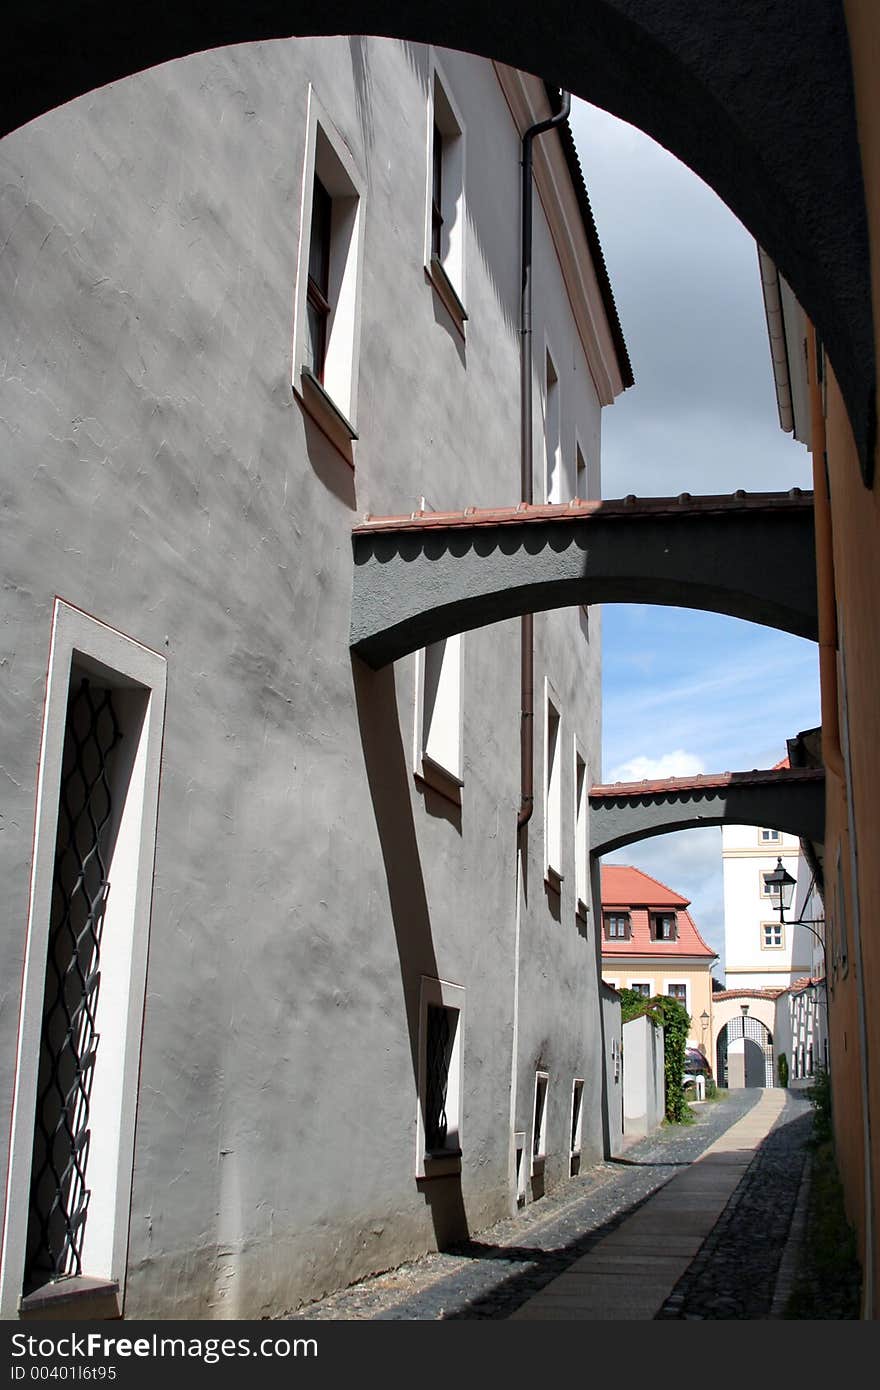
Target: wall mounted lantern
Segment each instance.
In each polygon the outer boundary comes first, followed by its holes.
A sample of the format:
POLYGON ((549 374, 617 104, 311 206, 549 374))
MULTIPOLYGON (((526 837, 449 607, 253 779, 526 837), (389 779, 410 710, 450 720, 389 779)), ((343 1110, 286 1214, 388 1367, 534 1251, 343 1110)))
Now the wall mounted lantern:
POLYGON ((796 881, 784 868, 780 857, 778 857, 776 869, 763 873, 765 889, 775 907, 779 909, 780 922, 785 923, 784 912, 791 908, 796 881))

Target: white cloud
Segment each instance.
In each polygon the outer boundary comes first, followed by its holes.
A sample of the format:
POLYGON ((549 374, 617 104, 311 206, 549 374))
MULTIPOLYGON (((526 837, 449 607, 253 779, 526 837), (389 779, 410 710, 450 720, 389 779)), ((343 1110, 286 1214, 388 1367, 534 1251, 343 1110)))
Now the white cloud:
POLYGON ((681 749, 677 750, 657 756, 637 755, 615 767, 609 775, 608 781, 621 782, 659 779, 669 777, 684 777, 696 775, 705 771, 702 759, 681 749))

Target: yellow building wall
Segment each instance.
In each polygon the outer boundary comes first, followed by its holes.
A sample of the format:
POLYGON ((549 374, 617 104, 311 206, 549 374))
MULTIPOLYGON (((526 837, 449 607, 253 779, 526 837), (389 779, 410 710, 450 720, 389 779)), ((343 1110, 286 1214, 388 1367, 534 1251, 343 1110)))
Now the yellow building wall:
POLYGON ((703 1046, 713 1067, 710 1044, 712 1035, 711 972, 704 967, 680 967, 672 960, 663 960, 647 965, 635 964, 615 958, 613 965, 603 960, 602 979, 616 988, 628 988, 632 980, 651 984, 651 994, 666 994, 666 982, 685 982, 688 986, 689 1011, 691 1016, 690 1037, 698 1046, 703 1046), (710 1017, 705 1029, 700 1021, 703 1011, 710 1017))

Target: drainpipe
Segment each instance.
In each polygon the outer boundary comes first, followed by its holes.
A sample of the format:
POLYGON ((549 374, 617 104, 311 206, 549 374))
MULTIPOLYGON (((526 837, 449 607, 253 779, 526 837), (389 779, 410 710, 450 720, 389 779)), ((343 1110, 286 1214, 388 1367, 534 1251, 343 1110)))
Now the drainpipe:
MULTIPOLYGON (((522 137, 521 256, 521 502, 530 506, 533 500, 532 434, 533 426, 532 379, 532 282, 532 146, 535 138, 565 122, 570 112, 571 94, 563 91, 561 108, 557 114, 528 128, 522 137)), ((517 822, 518 832, 522 832, 533 814, 534 804, 534 615, 528 612, 521 620, 521 799, 517 822)))

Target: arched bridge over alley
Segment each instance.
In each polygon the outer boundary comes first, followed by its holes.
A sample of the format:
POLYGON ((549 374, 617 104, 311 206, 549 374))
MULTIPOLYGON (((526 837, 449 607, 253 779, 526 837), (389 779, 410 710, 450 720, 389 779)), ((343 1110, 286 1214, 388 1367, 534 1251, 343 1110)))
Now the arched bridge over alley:
POLYGON ((812 494, 795 488, 789 493, 588 501, 445 513, 425 513, 369 519, 353 531, 354 562, 351 649, 375 669, 448 635, 530 612, 581 604, 617 602, 659 604, 720 612, 813 639, 818 635, 812 494))
POLYGON ((744 824, 780 830, 818 843, 824 842, 825 818, 825 770, 807 768, 751 771, 594 786, 590 793, 590 852, 595 855, 603 855, 638 840, 683 829, 726 824, 744 824))

